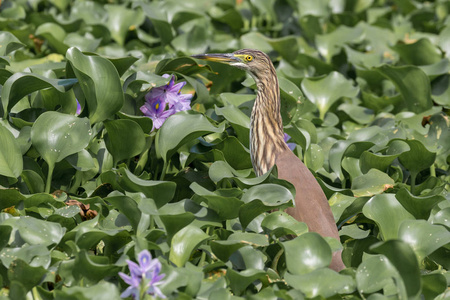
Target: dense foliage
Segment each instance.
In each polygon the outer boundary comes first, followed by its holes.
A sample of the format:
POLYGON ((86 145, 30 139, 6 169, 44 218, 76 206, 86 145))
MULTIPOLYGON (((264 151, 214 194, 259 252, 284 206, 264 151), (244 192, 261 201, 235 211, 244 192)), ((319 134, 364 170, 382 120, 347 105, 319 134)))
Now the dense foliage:
POLYGON ((450 5, 449 1, 379 0, 168 0, 164 1, 114 0, 3 0, 0 9, 0 261, 1 299, 116 299, 127 287, 117 272, 129 273, 126 260, 137 261, 138 254, 146 248, 160 261, 165 278, 160 291, 170 299, 298 299, 308 298, 385 299, 442 299, 449 297, 450 265, 450 196, 449 192, 450 134, 448 113, 450 105, 450 5), (205 65, 188 56, 206 52, 230 52, 242 48, 255 48, 270 54, 280 78, 283 123, 297 154, 314 173, 328 197, 339 229, 342 245, 309 232, 305 226, 278 210, 292 205, 293 186, 276 178, 276 170, 259 178, 254 176, 249 155, 249 116, 254 98, 254 81, 240 70, 214 63, 205 65), (181 92, 194 94, 190 109, 170 116, 160 128, 152 131, 154 123, 140 111, 149 90, 169 83, 164 74, 175 75, 178 82, 188 82, 181 92), (332 251, 342 247, 346 269, 339 274, 327 268, 332 251), (83 110, 77 115, 77 100, 83 110))

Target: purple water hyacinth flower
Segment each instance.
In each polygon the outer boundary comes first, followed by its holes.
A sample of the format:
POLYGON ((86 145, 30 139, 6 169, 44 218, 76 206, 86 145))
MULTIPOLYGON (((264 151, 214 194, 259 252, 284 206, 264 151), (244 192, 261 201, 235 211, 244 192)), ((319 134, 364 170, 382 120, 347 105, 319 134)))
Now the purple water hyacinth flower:
POLYGON ((153 126, 152 131, 155 129, 159 129, 168 117, 175 113, 174 109, 165 110, 166 104, 163 98, 151 98, 150 93, 145 96, 146 101, 144 105, 140 107, 140 109, 144 115, 151 118, 153 122, 153 126))
POLYGON ((80 115, 82 111, 81 106, 78 100, 76 100, 77 104, 76 116, 80 115))
POLYGON ((130 272, 130 276, 129 276, 119 271, 119 275, 126 283, 130 285, 121 295, 122 299, 131 296, 136 300, 140 299, 140 296, 145 293, 153 296, 157 296, 161 298, 167 298, 161 291, 158 286, 164 282, 162 280, 166 274, 159 274, 161 270, 161 264, 157 258, 153 259, 149 251, 144 249, 138 256, 139 265, 127 259, 127 261, 130 272))
POLYGON ((296 145, 295 143, 288 143, 288 141, 289 141, 291 137, 286 133, 284 133, 284 140, 286 143, 289 149, 292 151, 295 149, 296 145))
MULTIPOLYGON (((170 80, 166 85, 153 88, 145 95, 146 102, 140 109, 143 113, 145 115, 149 117, 153 120, 153 127, 152 131, 155 129, 159 129, 167 118, 171 115, 180 111, 190 110, 190 102, 193 96, 190 94, 181 94, 181 89, 185 86, 186 82, 182 82, 175 84, 175 77, 173 74, 170 80)), ((164 73, 163 78, 168 78, 171 76, 164 73)))

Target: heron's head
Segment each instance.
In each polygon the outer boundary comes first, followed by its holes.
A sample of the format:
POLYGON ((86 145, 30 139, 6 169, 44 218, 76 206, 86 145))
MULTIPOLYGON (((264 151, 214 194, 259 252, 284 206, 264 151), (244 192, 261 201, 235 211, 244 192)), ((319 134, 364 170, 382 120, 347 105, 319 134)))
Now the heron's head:
POLYGON ((271 60, 265 53, 258 50, 248 49, 242 49, 236 51, 232 53, 223 53, 192 55, 193 58, 223 63, 245 70, 257 80, 262 76, 269 73, 273 70, 273 66, 271 60))

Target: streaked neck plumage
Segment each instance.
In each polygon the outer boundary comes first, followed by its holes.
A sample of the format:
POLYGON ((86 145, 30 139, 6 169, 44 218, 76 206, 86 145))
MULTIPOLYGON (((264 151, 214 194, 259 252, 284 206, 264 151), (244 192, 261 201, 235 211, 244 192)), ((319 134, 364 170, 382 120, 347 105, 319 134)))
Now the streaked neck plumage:
POLYGON ((284 134, 280 109, 280 94, 278 81, 275 69, 268 58, 270 67, 269 70, 263 74, 251 74, 257 85, 257 96, 251 114, 250 137, 250 146, 252 163, 255 171, 258 176, 265 174, 275 163, 276 155, 281 151, 289 149, 284 141, 284 134))

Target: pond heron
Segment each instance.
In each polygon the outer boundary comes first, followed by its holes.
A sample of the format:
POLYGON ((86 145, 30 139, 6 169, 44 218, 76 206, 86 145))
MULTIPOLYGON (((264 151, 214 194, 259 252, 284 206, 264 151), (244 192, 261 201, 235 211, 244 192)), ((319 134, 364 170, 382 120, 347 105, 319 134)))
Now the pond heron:
MULTIPOLYGON (((327 198, 314 176, 302 162, 288 147, 284 140, 284 133, 280 111, 280 93, 278 80, 275 69, 269 57, 261 51, 249 49, 244 49, 226 54, 210 54, 192 55, 193 58, 223 63, 233 66, 246 71, 253 77, 257 86, 257 94, 251 115, 250 134, 250 148, 252 164, 257 175, 261 176, 277 164, 278 177, 292 183, 296 189, 295 206, 287 209, 287 213, 299 221, 306 223, 310 231, 316 232, 325 237, 331 237, 339 240, 339 234, 327 198)), ((339 271, 345 268, 341 258, 341 251, 336 251, 333 255, 330 268, 339 271)))

